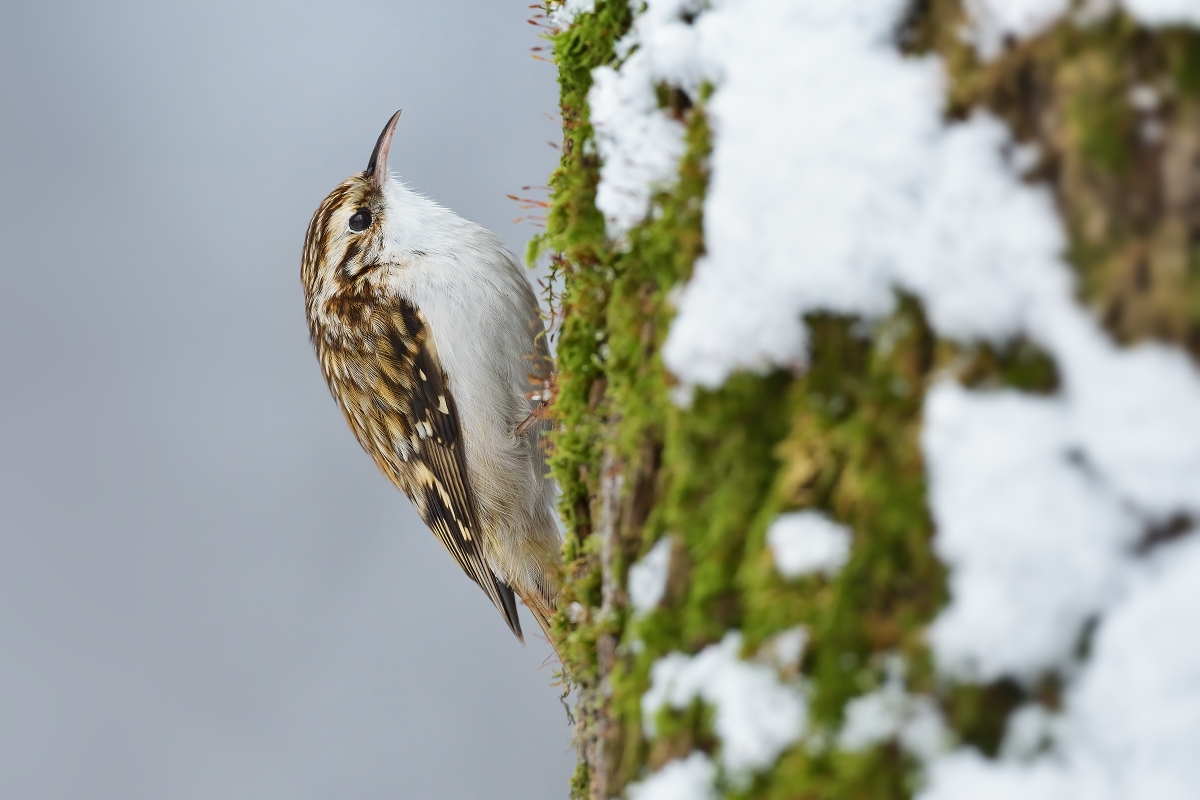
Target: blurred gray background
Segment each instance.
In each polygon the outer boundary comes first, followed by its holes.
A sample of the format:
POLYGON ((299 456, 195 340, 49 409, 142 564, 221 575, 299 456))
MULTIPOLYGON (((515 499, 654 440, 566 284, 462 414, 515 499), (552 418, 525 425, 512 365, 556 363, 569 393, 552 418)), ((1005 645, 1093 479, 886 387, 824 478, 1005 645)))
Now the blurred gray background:
POLYGON ((0 337, 0 798, 562 798, 572 766, 570 735, 542 640, 521 648, 485 596, 460 571, 354 441, 323 384, 308 344, 298 274, 302 239, 311 212, 335 183, 364 167, 381 126, 397 107, 405 108, 389 165, 420 190, 499 233, 519 252, 534 228, 512 222, 522 211, 504 195, 543 182, 558 159, 554 68, 530 58, 538 30, 526 23, 529 0, 457 2, 257 2, 192 4, 6 2, 0 33, 0 337))

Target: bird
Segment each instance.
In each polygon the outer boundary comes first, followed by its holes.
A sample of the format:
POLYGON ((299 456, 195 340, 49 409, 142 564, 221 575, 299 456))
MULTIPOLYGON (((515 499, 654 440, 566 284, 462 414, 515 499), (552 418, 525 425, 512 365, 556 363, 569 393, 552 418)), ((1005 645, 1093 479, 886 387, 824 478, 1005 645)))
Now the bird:
POLYGON ((388 172, 388 157, 401 111, 395 112, 379 135, 365 170, 346 179, 323 200, 310 220, 304 243, 301 273, 310 338, 327 385, 360 445, 391 482, 408 496, 419 514, 461 568, 487 595, 518 639, 524 641, 515 597, 522 600, 550 641, 561 570, 561 535, 554 509, 556 489, 547 467, 546 446, 551 424, 546 409, 555 370, 537 300, 521 264, 494 233, 413 190, 388 172))

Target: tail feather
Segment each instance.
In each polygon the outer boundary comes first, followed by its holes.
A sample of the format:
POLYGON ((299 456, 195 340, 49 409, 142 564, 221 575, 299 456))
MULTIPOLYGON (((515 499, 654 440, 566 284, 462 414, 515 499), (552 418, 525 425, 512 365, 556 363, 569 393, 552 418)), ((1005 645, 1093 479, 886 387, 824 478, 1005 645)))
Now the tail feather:
POLYGON ((520 594, 521 599, 534 617, 546 638, 558 654, 558 645, 552 632, 552 619, 557 610, 556 598, 552 595, 548 597, 541 592, 534 591, 520 594))
POLYGON ((498 578, 494 578, 497 594, 501 601, 497 606, 513 634, 524 644, 524 639, 513 589, 498 578))

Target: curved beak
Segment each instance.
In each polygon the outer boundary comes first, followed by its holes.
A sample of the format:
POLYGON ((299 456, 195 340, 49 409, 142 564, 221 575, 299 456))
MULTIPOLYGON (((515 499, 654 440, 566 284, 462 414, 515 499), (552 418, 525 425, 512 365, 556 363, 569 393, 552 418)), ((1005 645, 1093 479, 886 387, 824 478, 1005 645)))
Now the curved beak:
POLYGON ((390 119, 379 136, 365 172, 367 176, 375 182, 378 186, 382 187, 387 175, 387 158, 396 125, 403 110, 398 110, 390 119))

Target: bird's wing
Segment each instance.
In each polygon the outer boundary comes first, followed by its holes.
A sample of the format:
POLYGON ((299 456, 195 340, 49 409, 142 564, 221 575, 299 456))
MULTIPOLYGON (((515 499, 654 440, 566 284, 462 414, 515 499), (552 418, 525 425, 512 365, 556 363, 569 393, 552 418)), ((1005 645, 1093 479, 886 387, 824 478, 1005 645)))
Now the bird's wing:
POLYGON ((380 388, 383 402, 407 408, 410 424, 407 459, 396 463, 404 489, 427 524, 465 572, 485 591, 517 637, 523 640, 513 589, 495 574, 485 559, 479 537, 481 532, 466 468, 463 438, 455 402, 442 369, 431 334, 420 311, 403 299, 383 312, 381 336, 377 338, 380 388))

